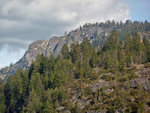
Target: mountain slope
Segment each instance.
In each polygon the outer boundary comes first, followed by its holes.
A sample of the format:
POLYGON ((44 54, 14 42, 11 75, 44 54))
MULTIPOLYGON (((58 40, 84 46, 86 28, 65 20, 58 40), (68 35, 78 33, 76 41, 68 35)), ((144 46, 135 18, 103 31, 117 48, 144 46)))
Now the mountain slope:
POLYGON ((112 30, 114 30, 118 31, 121 39, 123 40, 125 36, 125 34, 129 33, 132 34, 135 32, 139 32, 141 35, 141 37, 145 37, 143 36, 147 35, 145 36, 150 37, 150 28, 149 30, 150 23, 143 23, 127 21, 126 23, 116 23, 108 21, 109 22, 104 23, 86 24, 79 28, 72 31, 65 36, 55 37, 57 36, 50 38, 49 42, 48 40, 44 40, 33 42, 29 47, 24 56, 16 63, 10 66, 11 67, 3 68, 0 72, 0 78, 5 79, 10 75, 13 75, 16 71, 19 67, 20 68, 24 69, 29 68, 30 65, 35 59, 38 54, 42 54, 42 52, 45 56, 49 57, 52 52, 55 57, 57 57, 58 56, 65 42, 69 48, 71 44, 74 43, 81 43, 85 37, 88 37, 91 42, 95 48, 96 48, 102 45, 105 41, 109 35, 112 30))
MULTIPOLYGON (((72 44, 69 50, 66 44, 63 46, 60 55, 56 58, 52 55, 49 57, 44 56, 44 54, 38 55, 36 59, 32 64, 29 69, 23 70, 19 68, 13 76, 9 76, 5 83, 0 80, 0 111, 15 113, 27 113, 31 112, 42 113, 97 113, 150 113, 150 48, 150 44, 149 40, 145 37, 141 42, 139 33, 136 33, 133 35, 127 35, 123 45, 123 41, 120 41, 118 33, 119 32, 113 31, 102 47, 96 51, 88 39, 89 38, 84 38, 81 44, 72 44)), ((61 46, 57 45, 56 49, 61 46)))

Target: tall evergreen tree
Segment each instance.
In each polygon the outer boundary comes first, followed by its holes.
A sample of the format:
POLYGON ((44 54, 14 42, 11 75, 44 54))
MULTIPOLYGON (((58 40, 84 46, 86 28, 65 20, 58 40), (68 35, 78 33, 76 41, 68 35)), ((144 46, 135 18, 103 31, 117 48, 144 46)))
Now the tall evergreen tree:
POLYGON ((0 80, 0 113, 5 113, 6 108, 5 101, 4 89, 4 85, 1 79, 0 80))
POLYGON ((63 54, 64 59, 69 59, 70 56, 69 51, 68 45, 65 43, 62 48, 61 51, 62 56, 63 54))
POLYGON ((143 43, 145 48, 145 52, 146 62, 150 62, 150 44, 149 40, 145 37, 144 36, 143 43))
POLYGON ((32 89, 32 91, 30 93, 29 99, 26 109, 25 107, 25 112, 33 113, 31 112, 35 113, 39 113, 42 112, 42 102, 40 101, 40 97, 38 96, 38 92, 34 91, 34 89, 32 89))

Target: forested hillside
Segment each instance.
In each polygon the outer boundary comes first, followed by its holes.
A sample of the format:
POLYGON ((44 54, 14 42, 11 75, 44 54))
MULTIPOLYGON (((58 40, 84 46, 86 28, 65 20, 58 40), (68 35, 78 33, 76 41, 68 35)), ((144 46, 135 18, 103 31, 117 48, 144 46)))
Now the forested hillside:
POLYGON ((60 55, 56 58, 51 54, 48 58, 42 54, 37 56, 35 61, 33 61, 29 69, 24 70, 18 69, 14 76, 9 76, 5 83, 0 80, 0 113, 25 113, 23 112, 30 113, 116 113, 150 113, 150 47, 150 43, 148 37, 141 38, 141 35, 137 33, 127 34, 126 33, 124 41, 122 41, 118 32, 112 31, 110 35, 104 44, 96 49, 95 50, 93 46, 90 42, 88 38, 84 38, 82 43, 75 43, 71 44, 70 49, 66 43, 62 48, 60 55))
POLYGON ((133 22, 129 20, 127 20, 124 24, 122 21, 118 22, 113 21, 109 21, 97 23, 90 24, 92 23, 87 23, 74 30, 70 31, 68 34, 66 31, 64 36, 56 36, 52 37, 48 40, 42 40, 31 43, 28 49, 20 60, 14 64, 12 64, 8 67, 4 68, 0 70, 0 78, 3 78, 1 79, 6 80, 9 75, 12 75, 20 68, 24 70, 30 67, 30 66, 33 60, 34 62, 38 54, 42 54, 45 56, 50 57, 50 56, 52 52, 55 57, 58 57, 64 44, 68 44, 67 45, 70 49, 71 44, 76 43, 74 44, 80 43, 78 44, 82 43, 83 39, 87 37, 92 44, 95 49, 96 49, 103 46, 103 45, 110 35, 113 30, 117 31, 119 35, 119 39, 124 42, 126 34, 134 35, 135 31, 136 32, 140 35, 142 41, 144 37, 147 37, 148 41, 150 38, 150 23, 147 21, 143 22, 135 21, 133 22))

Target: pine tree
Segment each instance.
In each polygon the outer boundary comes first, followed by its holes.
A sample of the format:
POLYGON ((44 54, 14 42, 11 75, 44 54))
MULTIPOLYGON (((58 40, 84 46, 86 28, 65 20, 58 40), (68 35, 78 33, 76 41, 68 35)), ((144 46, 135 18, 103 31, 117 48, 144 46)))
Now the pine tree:
POLYGON ((43 113, 54 113, 53 105, 48 102, 50 101, 46 101, 46 105, 45 103, 43 113))
POLYGON ((125 36, 124 47, 124 51, 126 55, 126 59, 125 57, 126 61, 126 63, 128 66, 133 63, 133 62, 132 58, 133 60, 132 56, 133 57, 131 53, 133 53, 133 46, 130 34, 128 34, 125 36))
POLYGON ((145 37, 144 36, 143 42, 145 49, 144 48, 145 52, 146 62, 150 62, 150 44, 149 40, 145 37))
POLYGON ((43 85, 41 79, 41 75, 38 73, 33 73, 31 77, 30 84, 30 90, 35 90, 33 91, 38 93, 38 97, 39 96, 42 94, 44 87, 43 89, 43 85))
POLYGON ((77 62, 81 60, 81 56, 80 45, 77 43, 75 46, 74 42, 71 46, 70 54, 72 62, 75 63, 76 63, 76 60, 77 62))
POLYGON ((62 48, 61 51, 61 53, 64 58, 65 59, 69 59, 70 56, 69 51, 68 45, 65 43, 62 48))
POLYGON ((110 69, 112 73, 113 72, 119 71, 118 70, 118 64, 119 66, 118 59, 119 61, 118 56, 118 52, 120 51, 119 47, 120 49, 119 44, 120 44, 118 32, 114 31, 113 30, 110 36, 102 48, 101 62, 104 68, 106 69, 110 69))
POLYGON ((133 46, 133 59, 134 63, 141 63, 141 52, 142 50, 141 39, 140 35, 137 33, 136 32, 133 36, 132 40, 133 46))
POLYGON ((5 100, 4 89, 4 85, 1 79, 0 80, 0 113, 5 113, 6 105, 5 104, 5 100))
POLYGON ((32 91, 30 93, 29 100, 26 108, 26 112, 31 112, 35 113, 42 112, 42 104, 38 95, 38 92, 34 91, 34 89, 32 89, 32 91))

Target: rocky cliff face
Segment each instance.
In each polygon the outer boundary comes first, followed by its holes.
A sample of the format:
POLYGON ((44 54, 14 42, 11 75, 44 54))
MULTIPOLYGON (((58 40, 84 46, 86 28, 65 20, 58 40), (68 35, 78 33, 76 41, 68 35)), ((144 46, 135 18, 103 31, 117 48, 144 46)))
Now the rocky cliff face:
POLYGON ((20 68, 23 69, 29 68, 29 67, 32 62, 32 60, 35 60, 37 55, 40 54, 44 53, 42 54, 44 54, 47 46, 48 45, 48 41, 44 40, 40 40, 40 41, 33 42, 29 47, 28 49, 22 58, 17 62, 9 67, 8 66, 6 70, 5 68, 2 70, 5 70, 5 72, 3 72, 3 79, 6 79, 9 75, 13 75, 16 71, 16 70, 20 68))
POLYGON ((101 34, 105 32, 109 33, 110 30, 106 29, 101 29, 103 28, 96 26, 92 26, 94 27, 90 27, 79 29, 78 29, 71 31, 68 35, 64 36, 56 37, 56 36, 49 39, 51 40, 42 40, 31 43, 28 49, 22 58, 17 62, 9 67, 3 68, 0 72, 0 78, 4 79, 5 80, 9 75, 13 75, 16 71, 16 70, 20 68, 24 69, 29 68, 30 64, 35 60, 37 55, 42 53, 46 56, 48 57, 52 52, 55 57, 57 57, 58 56, 60 52, 62 47, 63 47, 64 43, 68 43, 66 44, 70 47, 71 44, 74 43, 81 43, 84 38, 87 37, 92 41, 97 38, 95 35, 95 33, 100 36, 101 34))
MULTIPOLYGON (((122 28, 114 26, 112 27, 105 27, 105 28, 99 25, 88 25, 85 27, 81 27, 72 31, 65 36, 55 37, 50 38, 50 40, 42 40, 31 43, 28 49, 22 58, 17 62, 9 67, 4 68, 0 70, 0 79, 1 77, 4 81, 9 75, 13 75, 16 71, 16 70, 20 68, 24 69, 29 68, 30 64, 35 60, 37 55, 42 53, 46 56, 48 57, 52 52, 55 57, 57 57, 58 56, 65 42, 69 48, 71 44, 74 43, 81 43, 85 37, 88 37, 91 42, 94 46, 96 48, 98 44, 98 46, 103 44, 109 35, 112 30, 116 30, 120 32, 122 28)), ((150 33, 148 36, 150 37, 150 33)))

